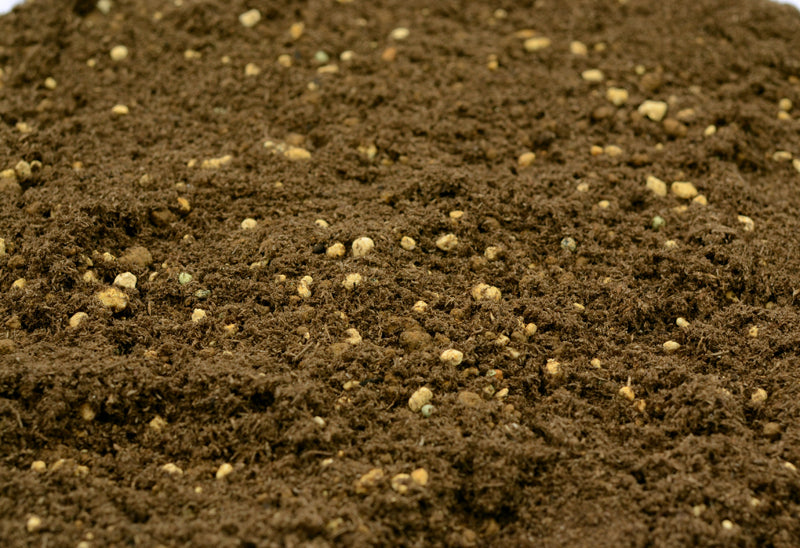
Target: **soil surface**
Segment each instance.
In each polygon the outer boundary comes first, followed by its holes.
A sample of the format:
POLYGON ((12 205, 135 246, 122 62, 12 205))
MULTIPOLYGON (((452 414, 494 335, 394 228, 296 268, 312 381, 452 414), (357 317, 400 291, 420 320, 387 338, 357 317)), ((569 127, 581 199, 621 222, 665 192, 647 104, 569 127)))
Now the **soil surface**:
POLYGON ((133 2, 34 0, 0 19, 0 536, 2 546, 629 546, 799 546, 800 537, 800 343, 800 12, 761 0, 548 0, 526 1, 144 0, 133 2))

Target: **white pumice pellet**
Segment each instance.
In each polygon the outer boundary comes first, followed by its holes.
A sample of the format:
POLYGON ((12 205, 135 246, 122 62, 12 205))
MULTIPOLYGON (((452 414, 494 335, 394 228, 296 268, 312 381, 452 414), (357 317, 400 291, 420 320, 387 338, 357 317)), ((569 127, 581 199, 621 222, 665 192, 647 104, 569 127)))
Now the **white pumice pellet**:
POLYGON ((252 28, 261 21, 262 15, 258 9, 251 9, 244 12, 239 15, 239 20, 242 25, 247 28, 252 28))
POLYGON ((199 323, 203 321, 203 320, 207 318, 207 312, 203 309, 197 308, 193 310, 191 317, 191 321, 194 323, 199 323))
POLYGON ((358 330, 354 328, 350 328, 344 331, 345 337, 344 341, 351 345, 355 346, 360 344, 364 341, 358 330))
POLYGON ((114 285, 128 289, 135 289, 137 282, 137 277, 130 272, 125 272, 116 276, 114 281, 114 285))
POLYGON ((77 312, 71 316, 68 323, 69 327, 73 329, 77 329, 81 324, 88 320, 88 314, 84 312, 77 312))
POLYGON ((347 290, 352 291, 362 283, 362 276, 358 273, 351 273, 346 275, 341 285, 347 290))
POLYGON ((370 253, 374 249, 375 245, 373 240, 368 237, 360 237, 353 241, 351 248, 352 248, 352 253, 354 257, 363 257, 370 253))
POLYGON ((751 398, 751 403, 758 405, 763 404, 767 400, 768 396, 767 391, 762 388, 758 388, 752 393, 751 398))
POLYGON ((606 99, 614 105, 618 107, 623 105, 627 102, 629 98, 629 94, 627 90, 623 88, 613 87, 609 87, 606 92, 606 99))
POLYGON ((240 225, 243 230, 251 230, 256 228, 258 224, 256 220, 252 218, 245 218, 241 223, 240 225))
POLYGON ((524 49, 529 52, 535 52, 543 50, 550 47, 552 43, 550 39, 546 37, 533 37, 526 39, 523 45, 524 49))
POLYGON ((412 238, 408 236, 403 236, 400 241, 400 245, 404 250, 409 251, 413 251, 416 247, 416 241, 412 238))
POLYGON ((645 100, 638 108, 638 112, 653 121, 657 122, 661 122, 666 115, 668 108, 668 103, 661 101, 645 100))
POLYGON ((118 62, 125 60, 128 56, 129 52, 127 47, 123 45, 118 45, 113 47, 110 51, 110 56, 113 61, 118 62))
POLYGON ((690 324, 686 319, 682 317, 678 317, 675 322, 677 326, 681 328, 685 328, 689 327, 690 324))
POLYGON ((589 69, 582 72, 581 76, 583 80, 592 83, 599 83, 604 81, 605 77, 604 73, 598 69, 589 69))
POLYGON ((409 409, 415 413, 420 411, 423 406, 431 402, 433 397, 432 391, 426 387, 421 387, 412 394, 408 401, 409 409))
POLYGON ((217 480, 221 480, 225 478, 231 474, 234 470, 233 466, 229 463, 224 463, 220 465, 216 472, 215 477, 217 480))
POLYGON ((536 159, 536 154, 532 152, 525 152, 520 155, 517 160, 518 166, 522 168, 528 167, 534 163, 536 159))
POLYGON ((744 232, 750 232, 754 231, 755 224, 753 219, 747 216, 741 215, 737 215, 737 221, 742 224, 744 232))
POLYGON ((26 530, 30 533, 34 533, 39 531, 42 527, 43 524, 42 519, 35 515, 31 515, 26 522, 26 530))
POLYGON ((420 300, 416 301, 412 308, 413 311, 419 313, 423 313, 427 312, 428 308, 428 304, 424 301, 420 300))
POLYGON ((346 255, 346 247, 341 242, 337 242, 329 246, 326 250, 326 256, 330 258, 340 258, 346 255))
POLYGON ((169 475, 175 476, 179 476, 183 475, 183 470, 172 462, 164 464, 160 469, 165 473, 169 475))
POLYGON ((410 34, 410 29, 403 27, 400 27, 393 29, 389 35, 390 39, 397 41, 401 41, 407 39, 410 34))
POLYGON ((671 341, 666 341, 662 346, 666 352, 673 352, 677 351, 680 347, 681 346, 678 342, 670 340, 671 341))
POLYGON ((441 250, 447 252, 453 251, 459 246, 459 241, 456 235, 451 233, 449 233, 439 237, 436 241, 436 246, 441 250))
POLYGON ((31 465, 31 470, 36 473, 40 474, 45 472, 47 468, 46 464, 44 461, 40 460, 35 460, 31 465))
POLYGON ((440 361, 447 365, 456 366, 460 365, 462 362, 464 357, 462 352, 458 350, 454 349, 445 349, 440 355, 440 361))
POLYGON ((692 199, 698 195, 698 191, 694 184, 690 182, 681 181, 673 182, 670 188, 672 193, 679 198, 686 199, 692 199))
POLYGON ((666 197, 667 193, 667 184, 663 181, 654 176, 648 176, 646 182, 646 188, 652 192, 656 195, 660 197, 666 197))
POLYGON ((571 54, 578 56, 584 56, 588 55, 588 48, 583 42, 577 41, 572 41, 569 46, 571 54))

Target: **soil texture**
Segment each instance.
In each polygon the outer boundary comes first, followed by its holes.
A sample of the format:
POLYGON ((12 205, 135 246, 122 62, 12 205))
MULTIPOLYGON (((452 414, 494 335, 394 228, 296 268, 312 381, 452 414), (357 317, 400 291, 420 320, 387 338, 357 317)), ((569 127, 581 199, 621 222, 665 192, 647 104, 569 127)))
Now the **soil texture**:
POLYGON ((506 0, 495 3, 465 0, 113 0, 30 0, 0 21, 0 545, 57 547, 488 546, 691 546, 792 547, 800 545, 800 16, 794 8, 759 0, 506 0))

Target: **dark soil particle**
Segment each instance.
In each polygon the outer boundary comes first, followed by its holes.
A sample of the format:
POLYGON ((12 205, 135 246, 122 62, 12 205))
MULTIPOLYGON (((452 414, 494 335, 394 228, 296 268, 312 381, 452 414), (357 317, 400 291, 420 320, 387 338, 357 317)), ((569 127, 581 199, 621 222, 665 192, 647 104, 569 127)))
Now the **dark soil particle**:
POLYGON ((762 0, 638 0, 436 1, 118 0, 106 14, 89 1, 33 0, 0 19, 0 542, 4 546, 209 546, 690 546, 792 547, 800 545, 800 236, 800 13, 762 0), (137 276, 124 307, 104 305, 97 295, 125 271, 137 276), (677 197, 668 191, 673 181, 693 182, 708 204, 677 197), (422 386, 433 393, 428 418, 408 407, 409 398, 422 386), (637 110, 646 99, 668 104, 665 120, 655 122, 637 110), (615 107, 605 96, 609 86, 628 90, 628 102, 615 107), (363 257, 353 257, 352 242, 369 237, 376 246, 363 257), (649 175, 666 182, 666 197, 645 188, 649 175), (247 29, 238 16, 258 8, 261 21, 247 29), (548 37, 550 47, 526 52, 529 37, 548 37), (479 282, 499 288, 501 299, 481 298, 479 282), (444 252, 436 243, 445 233, 457 236, 458 245, 444 252), (464 353, 459 365, 439 358, 449 348, 464 353), (602 83, 581 79, 589 68, 603 71, 602 83), (129 57, 114 62, 108 52, 126 45, 129 57), (338 241, 348 250, 343 258, 325 252, 338 241), (586 44, 586 56, 570 52, 573 40, 586 44), (398 26, 410 29, 406 39, 389 38, 398 26), (362 276, 355 288, 342 285, 350 273, 362 276), (304 22, 303 35, 293 39, 289 27, 304 22), (399 246, 404 235, 416 240, 415 250, 399 246), (527 167, 517 159, 529 151, 537 156, 527 167), (88 315, 77 327, 69 322, 78 311, 88 315), (224 462, 234 471, 216 478, 224 462))

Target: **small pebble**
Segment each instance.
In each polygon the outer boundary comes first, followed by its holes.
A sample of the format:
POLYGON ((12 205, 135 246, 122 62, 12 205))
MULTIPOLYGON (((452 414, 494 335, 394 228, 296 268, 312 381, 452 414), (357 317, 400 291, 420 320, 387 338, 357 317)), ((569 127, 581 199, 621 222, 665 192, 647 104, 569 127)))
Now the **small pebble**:
POLYGON ((100 301, 101 305, 115 312, 122 312, 128 305, 128 298, 125 293, 115 287, 110 287, 96 294, 97 299, 100 301))
POLYGON ((362 280, 362 276, 357 273, 352 273, 346 275, 342 283, 342 285, 346 290, 351 291, 361 284, 362 280))
POLYGON ((241 223, 240 225, 243 230, 251 230, 256 228, 258 223, 255 219, 251 218, 245 218, 241 223))
POLYGON ((349 328, 343 333, 346 335, 345 342, 351 345, 355 346, 361 344, 363 340, 360 334, 357 329, 353 328, 349 328))
POLYGON ((664 119, 668 109, 668 103, 660 101, 645 100, 638 108, 638 112, 643 115, 648 117, 651 121, 660 122, 664 119))
POLYGON ((346 255, 346 249, 344 245, 340 242, 336 242, 330 246, 326 249, 326 256, 330 258, 340 258, 346 255))
POLYGON ((604 74, 601 70, 597 69, 590 69, 582 72, 581 76, 583 80, 592 83, 597 83, 602 82, 605 78, 604 74))
POLYGON ((317 226, 324 229, 325 228, 329 228, 329 223, 323 219, 316 219, 314 222, 316 226, 317 226))
POLYGON ((577 243, 572 237, 566 237, 561 240, 560 244, 562 249, 571 252, 575 252, 577 249, 577 243))
POLYGON ((792 153, 784 150, 779 150, 774 153, 772 157, 774 161, 781 162, 786 162, 791 161, 793 157, 792 153))
POLYGON ((45 472, 47 467, 45 462, 41 460, 35 460, 31 465, 31 470, 37 473, 43 473, 45 472))
POLYGON ((305 30, 305 26, 303 22, 294 22, 290 27, 289 33, 292 39, 296 41, 301 38, 305 30))
POLYGON ((282 54, 277 58, 278 64, 286 68, 287 68, 291 67, 293 63, 292 58, 290 55, 286 54, 282 54))
POLYGON ((532 37, 525 40, 524 45, 524 49, 529 52, 536 52, 550 47, 552 42, 549 38, 545 37, 532 37))
POLYGON ((77 329, 82 323, 88 319, 88 314, 84 312, 78 312, 71 316, 68 323, 69 327, 73 329, 77 329))
POLYGON ((607 89, 606 96, 607 100, 613 104, 618 107, 624 105, 628 101, 629 95, 628 91, 623 88, 611 87, 607 89))
POLYGON ((559 361, 552 359, 548 359, 545 365, 545 369, 546 373, 552 377, 557 377, 562 375, 563 369, 559 361))
POLYGON ((729 520, 726 519, 721 522, 722 528, 726 530, 732 530, 734 527, 734 523, 729 520))
POLYGON ((619 388, 619 395, 625 399, 632 402, 635 398, 635 394, 633 388, 627 385, 619 388))
POLYGON ((602 361, 598 358, 594 358, 590 360, 590 364, 593 368, 598 369, 602 368, 602 361))
POLYGON ((676 241, 674 240, 668 240, 664 242, 664 248, 667 249, 676 249, 678 245, 676 241))
POLYGON ((692 202, 699 205, 704 206, 708 205, 708 201, 706 197, 701 194, 692 199, 692 202))
POLYGON ((529 166, 533 164, 536 158, 536 154, 532 152, 525 152, 518 157, 518 165, 523 168, 529 166))
POLYGON ((239 15, 239 20, 242 25, 247 28, 251 28, 255 26, 260 21, 262 17, 260 11, 256 9, 251 9, 239 15))
POLYGON ((454 349, 445 349, 440 355, 440 361, 447 365, 453 366, 457 366, 461 364, 464 356, 462 352, 458 350, 454 349))
POLYGON ((428 418, 432 415, 435 409, 435 407, 431 404, 425 404, 427 405, 423 405, 420 411, 423 417, 428 418))
POLYGON ((0 238, 0 256, 2 256, 6 255, 6 244, 4 239, 2 238, 0 238))
POLYGON ((185 285, 191 283, 193 279, 193 276, 189 273, 185 272, 181 272, 178 276, 178 281, 180 285, 185 285))
POLYGON ((586 56, 588 53, 588 49, 586 45, 582 42, 578 41, 572 41, 570 44, 570 51, 573 55, 580 56, 586 56))
POLYGON ((666 352, 672 352, 677 351, 680 347, 681 346, 678 342, 670 340, 670 341, 663 343, 663 347, 666 352))
POLYGON ((118 104, 113 106, 111 110, 112 114, 120 116, 128 115, 129 113, 129 109, 126 105, 120 104, 118 104))
POLYGON ((316 416, 312 418, 312 422, 321 428, 323 428, 327 425, 325 419, 319 416, 316 416))
POLYGON ((256 76, 260 74, 261 70, 256 64, 252 63, 248 63, 245 67, 245 76, 252 77, 252 76, 256 76))
POLYGON ((26 529, 29 533, 33 533, 37 532, 41 529, 43 524, 41 519, 37 516, 33 515, 28 518, 26 525, 26 529))
POLYGON ((791 111, 793 107, 793 103, 790 99, 786 98, 781 98, 778 103, 778 108, 782 111, 787 112, 791 111))
POLYGON ((12 283, 11 288, 12 290, 17 289, 21 290, 25 288, 27 284, 27 282, 25 278, 18 278, 12 283))
POLYGON ((314 60, 319 64, 325 64, 329 62, 330 58, 330 57, 326 52, 322 50, 318 50, 314 55, 314 60))
POLYGON ((148 424, 148 427, 155 432, 161 432, 168 424, 166 420, 159 416, 155 416, 148 424))
POLYGON ((675 322, 677 326, 681 328, 685 328, 689 327, 690 324, 686 319, 682 317, 678 317, 675 322))
POLYGON ((397 41, 401 41, 407 39, 410 33, 410 29, 403 27, 398 27, 391 31, 390 36, 389 34, 390 39, 397 41))
POLYGON ((497 302, 501 300, 502 296, 501 291, 496 287, 484 283, 480 283, 473 287, 471 291, 471 295, 475 301, 484 300, 491 300, 497 302))
POLYGON ((311 153, 307 150, 303 148, 295 146, 290 146, 284 153, 284 157, 291 161, 296 162, 310 160, 311 158, 311 153))
POLYGON ((418 412, 426 405, 430 403, 433 397, 432 391, 426 387, 421 387, 412 394, 408 401, 408 406, 412 412, 418 412))
POLYGON ((527 336, 531 336, 535 335, 538 329, 537 325, 534 323, 529 323, 525 325, 524 329, 527 336))
POLYGON ((114 281, 114 285, 128 289, 135 289, 137 282, 137 277, 129 272, 125 272, 116 276, 114 281))
POLYGON ((401 248, 407 251, 413 251, 416 247, 416 241, 412 238, 408 236, 403 236, 400 241, 401 248))
POLYGON ((458 237, 451 233, 449 233, 439 237, 436 241, 436 247, 443 251, 448 252, 455 250, 458 247, 459 243, 458 237))
POLYGON ((191 322, 198 323, 202 321, 207 318, 207 313, 204 309, 195 308, 191 316, 191 322))
POLYGON ((763 404, 767 400, 768 396, 767 391, 761 388, 758 388, 752 393, 751 398, 751 402, 756 405, 763 404))
POLYGON ((411 472, 411 477, 414 482, 418 485, 423 487, 427 485, 429 481, 429 474, 426 469, 422 468, 418 468, 411 472))
POLYGON ((623 150, 619 146, 613 145, 608 145, 603 148, 603 152, 607 155, 611 157, 617 157, 623 154, 623 150))
POLYGON ((691 199, 698 195, 698 191, 694 184, 688 182, 684 182, 678 181, 672 183, 671 187, 671 192, 676 196, 683 199, 691 199))
POLYGON ((800 158, 796 159, 794 159, 792 163, 793 166, 798 173, 800 173, 800 158))
POLYGON ((218 480, 224 479, 232 473, 234 469, 230 463, 224 463, 220 465, 216 472, 215 477, 218 480))
MULTIPOLYGON (((207 159, 202 161, 201 166, 202 169, 218 169, 231 163, 232 159, 233 159, 231 155, 225 155, 221 157, 207 159)), ((194 162, 194 160, 191 161, 194 162)))
POLYGON ((301 279, 298 283, 297 288, 297 292, 300 297, 304 299, 307 299, 311 297, 312 293, 310 289, 310 283, 304 279, 301 279))
POLYGON ((420 300, 416 301, 412 308, 413 311, 419 313, 423 313, 427 312, 428 308, 428 304, 424 301, 420 300))
POLYGON ((753 219, 747 216, 742 215, 738 215, 737 218, 738 222, 742 224, 744 232, 752 232, 754 229, 754 223, 753 219))
POLYGON ((384 470, 378 468, 374 468, 356 480, 354 487, 357 494, 365 494, 376 487, 382 481, 385 476, 384 470))
POLYGON ((653 176, 648 176, 646 183, 646 188, 651 191, 656 195, 660 197, 665 197, 667 194, 667 186, 665 182, 653 176))
POLYGON ((751 326, 748 331, 748 333, 749 337, 753 338, 757 338, 759 334, 759 328, 756 326, 751 326))
POLYGON ((371 238, 365 237, 361 237, 353 241, 352 246, 352 255, 355 257, 362 257, 367 255, 373 250, 375 246, 374 242, 371 238))
POLYGON ((708 137, 714 135, 717 131, 717 127, 714 125, 708 125, 704 130, 704 136, 708 137))
POLYGON ((391 480, 391 486, 393 490, 399 494, 404 494, 408 491, 410 482, 412 482, 410 474, 401 473, 394 476, 391 480))
POLYGON ((165 473, 174 476, 179 476, 183 475, 183 470, 179 467, 173 463, 167 463, 161 466, 161 470, 165 473))
POLYGON ((127 58, 129 54, 128 48, 123 45, 117 45, 110 50, 110 56, 113 61, 118 62, 123 60, 127 58))

